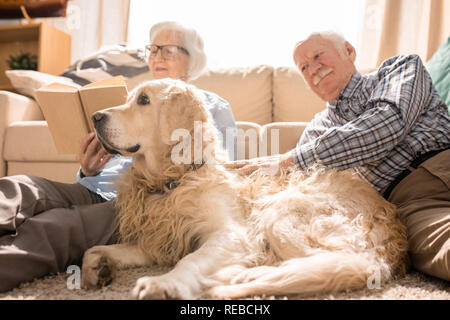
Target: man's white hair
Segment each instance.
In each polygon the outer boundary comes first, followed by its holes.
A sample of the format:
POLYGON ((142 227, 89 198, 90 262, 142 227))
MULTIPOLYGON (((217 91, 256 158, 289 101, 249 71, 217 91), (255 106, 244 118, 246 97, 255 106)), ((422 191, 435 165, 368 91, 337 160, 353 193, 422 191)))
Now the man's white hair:
POLYGON ((203 40, 199 33, 195 29, 184 26, 177 22, 173 21, 163 21, 152 26, 150 30, 150 42, 152 43, 154 39, 159 32, 163 30, 171 30, 181 32, 183 36, 184 40, 184 46, 189 53, 189 64, 187 77, 190 80, 197 78, 202 72, 206 65, 206 55, 204 52, 204 45, 203 40))
POLYGON ((333 31, 322 31, 320 32, 316 32, 311 34, 310 36, 319 36, 330 41, 332 41, 336 48, 342 56, 343 55, 345 54, 345 46, 346 40, 343 35, 337 32, 333 31))
POLYGON ((301 43, 312 37, 319 36, 323 38, 332 42, 338 51, 341 56, 341 57, 345 57, 345 51, 346 49, 345 44, 347 41, 342 34, 339 33, 335 31, 327 30, 329 31, 324 31, 314 32, 309 35, 305 40, 300 41, 296 43, 295 48, 301 43))

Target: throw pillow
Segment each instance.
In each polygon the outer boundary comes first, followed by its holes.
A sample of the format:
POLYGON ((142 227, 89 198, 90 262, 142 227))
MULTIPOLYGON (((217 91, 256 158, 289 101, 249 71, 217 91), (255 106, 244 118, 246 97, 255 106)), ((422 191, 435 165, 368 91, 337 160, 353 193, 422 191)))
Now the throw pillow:
POLYGON ((12 85, 19 93, 27 96, 32 98, 36 100, 35 91, 40 88, 51 83, 56 82, 71 85, 79 88, 80 86, 74 82, 69 78, 58 76, 48 74, 36 71, 30 70, 6 70, 5 73, 9 79, 12 85))
POLYGON ((127 83, 128 89, 130 91, 143 81, 151 79, 151 74, 144 58, 144 53, 142 49, 134 48, 124 45, 114 45, 104 47, 88 56, 76 62, 61 75, 72 79, 75 82, 82 86, 112 77, 120 75, 124 77, 127 83))
POLYGON ((441 97, 447 105, 450 114, 450 36, 445 43, 441 45, 441 46, 432 57, 426 64, 426 67, 429 72, 432 79, 434 85, 441 97))

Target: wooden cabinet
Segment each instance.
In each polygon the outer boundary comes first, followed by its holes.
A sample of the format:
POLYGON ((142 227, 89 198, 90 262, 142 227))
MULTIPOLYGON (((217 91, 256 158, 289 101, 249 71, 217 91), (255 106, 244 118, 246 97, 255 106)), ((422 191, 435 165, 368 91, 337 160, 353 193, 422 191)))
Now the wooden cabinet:
POLYGON ((7 62, 10 54, 27 53, 36 54, 38 61, 38 71, 55 75, 61 74, 70 64, 71 50, 71 36, 56 28, 46 23, 40 23, 38 24, 31 24, 12 26, 6 26, 0 27, 0 90, 11 90, 12 87, 4 71, 9 69, 7 62))

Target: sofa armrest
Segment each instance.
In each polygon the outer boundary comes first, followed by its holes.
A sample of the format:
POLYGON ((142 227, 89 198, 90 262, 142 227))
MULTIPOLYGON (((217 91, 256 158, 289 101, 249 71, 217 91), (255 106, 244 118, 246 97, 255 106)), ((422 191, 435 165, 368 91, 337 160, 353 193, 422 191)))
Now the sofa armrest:
POLYGON ((307 126, 309 122, 275 122, 262 126, 260 137, 261 142, 260 151, 260 156, 270 155, 281 154, 285 153, 295 148, 304 130, 307 126))
POLYGON ((258 157, 259 153, 259 140, 261 128, 259 124, 253 122, 245 121, 236 121, 236 125, 238 130, 236 142, 237 144, 237 151, 236 160, 250 159, 251 158, 258 157))
POLYGON ((3 151, 5 131, 9 124, 15 121, 36 120, 45 120, 38 104, 32 99, 22 95, 6 91, 0 91, 0 177, 4 176, 6 171, 6 167, 3 155, 3 151))

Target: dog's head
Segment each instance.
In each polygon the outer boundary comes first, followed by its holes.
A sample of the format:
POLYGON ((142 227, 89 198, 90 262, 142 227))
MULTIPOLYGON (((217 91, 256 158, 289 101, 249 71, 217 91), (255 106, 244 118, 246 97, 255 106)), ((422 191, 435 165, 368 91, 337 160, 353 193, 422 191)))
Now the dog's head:
MULTIPOLYGON (((183 155, 184 159, 190 159, 189 164, 194 162, 194 139, 201 139, 202 155, 206 148, 212 144, 216 145, 216 133, 211 116, 204 105, 202 94, 194 87, 178 80, 163 79, 145 82, 131 92, 125 104, 94 113, 92 118, 98 139, 106 150, 111 153, 118 153, 125 155, 143 156, 148 164, 154 167, 163 160, 174 156, 173 148, 178 145, 187 147, 184 151, 189 150, 189 155, 183 155), (200 129, 201 136, 197 135, 200 129)), ((183 150, 180 146, 178 152, 183 150)), ((195 142, 197 146, 200 141, 195 142)))

